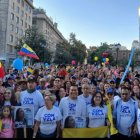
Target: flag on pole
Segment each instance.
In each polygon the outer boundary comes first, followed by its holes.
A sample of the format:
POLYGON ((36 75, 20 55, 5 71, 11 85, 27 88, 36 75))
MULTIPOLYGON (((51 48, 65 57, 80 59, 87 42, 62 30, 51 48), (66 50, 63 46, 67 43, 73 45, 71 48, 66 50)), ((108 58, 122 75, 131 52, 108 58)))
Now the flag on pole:
POLYGON ((24 44, 20 51, 18 53, 19 55, 26 56, 36 59, 40 59, 39 58, 33 50, 26 44, 24 44))
POLYGON ((2 78, 3 79, 5 75, 4 68, 2 65, 1 61, 0 63, 0 78, 2 78))

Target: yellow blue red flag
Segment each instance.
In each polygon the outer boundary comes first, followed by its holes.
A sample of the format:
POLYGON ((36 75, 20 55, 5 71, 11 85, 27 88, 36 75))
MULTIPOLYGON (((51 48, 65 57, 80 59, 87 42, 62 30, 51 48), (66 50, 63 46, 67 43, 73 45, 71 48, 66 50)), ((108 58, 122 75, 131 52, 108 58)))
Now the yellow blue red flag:
POLYGON ((18 53, 19 55, 26 56, 36 59, 40 59, 39 58, 33 50, 26 44, 24 44, 20 51, 18 53))

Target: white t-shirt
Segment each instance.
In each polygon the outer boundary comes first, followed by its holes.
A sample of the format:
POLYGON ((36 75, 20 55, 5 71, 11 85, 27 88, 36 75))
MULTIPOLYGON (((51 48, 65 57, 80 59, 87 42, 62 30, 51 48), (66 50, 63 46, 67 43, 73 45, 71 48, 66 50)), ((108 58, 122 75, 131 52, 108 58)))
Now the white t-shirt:
POLYGON ((4 106, 11 106, 11 102, 9 101, 5 101, 4 104, 4 106))
POLYGON ((35 116, 37 112, 40 107, 44 106, 45 103, 42 95, 40 92, 41 91, 36 90, 36 91, 32 93, 28 93, 26 89, 25 91, 21 92, 20 95, 20 102, 22 106, 28 106, 29 105, 34 107, 34 114, 35 116))
POLYGON ((57 126, 56 122, 61 120, 62 118, 62 116, 58 107, 52 106, 54 107, 50 110, 48 110, 46 106, 43 106, 43 107, 39 109, 35 117, 35 120, 42 122, 40 124, 40 130, 42 134, 46 134, 47 135, 51 134, 55 132, 57 126))
POLYGON ((87 117, 89 118, 89 122, 88 126, 89 128, 93 128, 98 127, 105 126, 105 119, 107 115, 107 107, 105 105, 102 107, 98 106, 94 107, 90 105, 88 105, 87 108, 87 117))
POLYGON ((138 108, 137 113, 137 125, 139 136, 140 134, 140 108, 138 108))
POLYGON ((127 102, 123 102, 122 100, 122 103, 120 113, 120 124, 119 128, 118 128, 120 133, 124 135, 129 135, 130 133, 128 128, 130 127, 128 125, 130 124, 127 122, 130 122, 132 118, 132 113, 130 109, 130 104, 127 102))
POLYGON ((86 97, 82 94, 78 96, 80 98, 84 100, 86 104, 87 105, 91 104, 91 102, 92 96, 90 95, 87 97, 86 97))
POLYGON ((65 97, 61 99, 59 106, 60 110, 62 114, 63 120, 62 125, 64 128, 64 123, 67 116, 72 116, 75 120, 75 117, 82 117, 86 118, 86 105, 85 101, 79 98, 78 98, 75 100, 73 100, 69 97, 65 97))
POLYGON ((117 94, 115 97, 114 95, 114 102, 118 101, 120 98, 117 94))

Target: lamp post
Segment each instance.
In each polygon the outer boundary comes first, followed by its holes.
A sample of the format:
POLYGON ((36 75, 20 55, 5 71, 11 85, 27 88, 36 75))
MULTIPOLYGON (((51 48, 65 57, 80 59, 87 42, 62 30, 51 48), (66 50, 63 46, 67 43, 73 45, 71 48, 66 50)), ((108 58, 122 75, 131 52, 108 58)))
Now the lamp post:
POLYGON ((139 48, 140 46, 140 6, 138 10, 139 20, 139 48))
POLYGON ((117 53, 116 60, 116 67, 118 64, 118 52, 121 45, 118 43, 119 44, 115 44, 116 49, 117 53))

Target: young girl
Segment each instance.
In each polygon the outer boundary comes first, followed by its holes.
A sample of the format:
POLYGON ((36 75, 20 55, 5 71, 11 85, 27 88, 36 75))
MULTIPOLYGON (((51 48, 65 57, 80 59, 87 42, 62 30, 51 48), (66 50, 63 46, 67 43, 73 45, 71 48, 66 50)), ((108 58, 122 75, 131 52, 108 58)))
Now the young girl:
POLYGON ((1 120, 0 120, 2 124, 2 126, 0 134, 0 138, 13 138, 14 136, 14 126, 12 118, 10 106, 4 106, 2 109, 2 113, 1 120))

